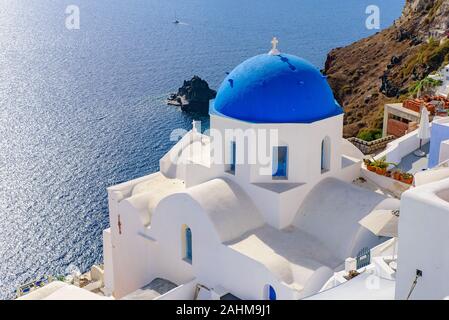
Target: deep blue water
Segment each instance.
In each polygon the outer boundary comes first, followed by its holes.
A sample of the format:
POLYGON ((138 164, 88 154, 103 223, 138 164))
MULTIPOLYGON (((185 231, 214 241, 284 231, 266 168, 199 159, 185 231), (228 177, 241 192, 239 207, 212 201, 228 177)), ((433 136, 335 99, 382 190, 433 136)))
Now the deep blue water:
POLYGON ((153 172, 158 169, 158 159, 170 148, 169 133, 176 128, 190 128, 193 117, 164 104, 165 97, 194 74, 201 75, 216 89, 227 72, 244 59, 269 50, 271 37, 278 36, 281 51, 299 55, 322 67, 328 51, 376 32, 365 28, 365 7, 376 3, 381 9, 381 28, 390 25, 400 14, 404 0, 120 0, 1 0, 0 8, 0 298, 12 298, 18 285, 45 274, 62 274, 71 263, 85 272, 92 264, 102 261, 102 230, 108 227, 108 219, 106 187, 153 172), (70 4, 79 5, 81 17, 80 30, 66 30, 65 25, 65 7, 70 4), (182 22, 179 26, 172 23, 175 16, 182 22))

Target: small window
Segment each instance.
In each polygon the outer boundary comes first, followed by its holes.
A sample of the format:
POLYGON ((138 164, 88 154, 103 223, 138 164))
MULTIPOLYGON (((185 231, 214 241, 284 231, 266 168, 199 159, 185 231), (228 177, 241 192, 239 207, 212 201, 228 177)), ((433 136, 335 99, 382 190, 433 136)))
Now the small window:
POLYGON ((330 150, 331 146, 330 145, 330 141, 329 137, 325 137, 322 141, 321 146, 321 173, 324 173, 330 170, 330 150))
POLYGON ((184 225, 183 228, 182 233, 183 233, 182 237, 183 247, 183 258, 186 262, 191 263, 192 263, 192 258, 193 254, 192 249, 192 233, 190 228, 186 225, 184 225))
POLYGON ((230 150, 230 155, 231 159, 230 161, 229 172, 235 174, 236 160, 236 142, 232 140, 230 150))
POLYGON ((273 147, 273 179, 278 180, 282 180, 287 179, 288 159, 288 148, 285 146, 281 146, 277 147, 273 147))
POLYGON ((235 175, 236 165, 236 142, 231 140, 229 148, 229 152, 227 158, 228 159, 226 163, 226 172, 231 174, 235 175))

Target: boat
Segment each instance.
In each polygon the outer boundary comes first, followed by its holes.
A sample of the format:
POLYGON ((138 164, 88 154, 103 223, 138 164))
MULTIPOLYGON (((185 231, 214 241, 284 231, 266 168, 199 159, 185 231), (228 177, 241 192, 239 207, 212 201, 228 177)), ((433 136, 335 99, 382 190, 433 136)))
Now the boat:
POLYGON ((180 24, 180 22, 177 18, 177 16, 176 11, 174 15, 175 19, 173 22, 175 24, 180 24))

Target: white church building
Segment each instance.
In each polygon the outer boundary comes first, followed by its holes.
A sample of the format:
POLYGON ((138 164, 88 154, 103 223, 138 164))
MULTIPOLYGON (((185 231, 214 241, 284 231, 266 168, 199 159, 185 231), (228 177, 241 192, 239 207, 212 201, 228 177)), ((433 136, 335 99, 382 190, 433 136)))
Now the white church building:
POLYGON ((355 257, 361 249, 374 247, 383 240, 362 227, 358 221, 375 209, 397 209, 400 201, 360 188, 350 182, 359 177, 363 154, 342 137, 343 111, 335 100, 326 79, 317 68, 301 58, 279 52, 274 38, 272 51, 251 58, 238 65, 224 80, 210 106, 210 134, 202 134, 195 124, 160 161, 160 171, 149 175, 108 188, 110 219, 110 228, 104 231, 105 288, 116 298, 148 298, 152 282, 174 287, 198 285, 217 297, 230 296, 241 299, 300 299, 317 293, 336 272, 343 270, 346 257, 355 257))
POLYGON ((81 278, 76 275, 43 285, 35 282, 18 287, 19 300, 50 299, 230 300, 241 299, 448 299, 449 247, 449 118, 436 116, 428 127, 424 120, 420 128, 391 142, 375 159, 397 164, 403 171, 413 175, 413 185, 368 170, 361 152, 342 137, 343 111, 335 100, 326 79, 319 70, 303 59, 279 52, 274 38, 272 50, 244 61, 225 78, 210 106, 210 129, 202 133, 195 121, 191 131, 174 130, 172 136, 177 142, 160 160, 161 171, 108 188, 110 227, 103 232, 104 266, 95 266, 81 278), (420 132, 428 128, 430 132, 425 140, 420 132))

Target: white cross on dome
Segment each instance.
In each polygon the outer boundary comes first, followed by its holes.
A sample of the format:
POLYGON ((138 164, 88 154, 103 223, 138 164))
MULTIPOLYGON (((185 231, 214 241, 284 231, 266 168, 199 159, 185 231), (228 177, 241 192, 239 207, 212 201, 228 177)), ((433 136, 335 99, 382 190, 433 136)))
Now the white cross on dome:
POLYGON ((280 53, 280 52, 277 48, 277 46, 279 42, 277 38, 275 37, 274 36, 271 42, 272 46, 272 48, 269 52, 270 55, 279 55, 280 53))

